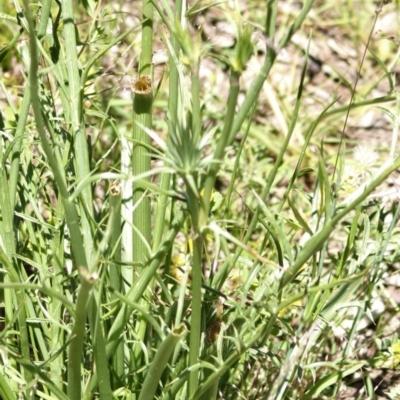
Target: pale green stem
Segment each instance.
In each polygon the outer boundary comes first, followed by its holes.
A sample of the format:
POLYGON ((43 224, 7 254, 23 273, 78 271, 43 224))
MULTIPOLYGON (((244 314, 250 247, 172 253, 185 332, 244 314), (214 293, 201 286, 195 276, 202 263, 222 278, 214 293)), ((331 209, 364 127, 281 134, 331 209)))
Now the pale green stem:
POLYGON ((11 206, 11 208, 13 211, 16 200, 16 195, 18 178, 20 162, 20 154, 22 146, 23 138, 25 127, 26 122, 29 112, 31 101, 30 90, 25 90, 23 100, 21 106, 18 117, 17 127, 15 133, 14 140, 12 143, 12 157, 10 174, 9 181, 9 187, 11 206))
MULTIPOLYGON (((193 242, 192 271, 192 280, 191 291, 192 293, 190 334, 189 355, 189 367, 198 363, 200 348, 201 333, 202 327, 201 321, 202 313, 202 295, 201 291, 202 285, 202 259, 203 237, 199 228, 199 222, 200 202, 196 193, 193 192, 191 183, 186 182, 187 193, 190 206, 189 209, 191 215, 193 242)), ((188 394, 189 398, 196 392, 199 382, 199 374, 197 370, 192 370, 189 377, 189 381, 188 394)))
POLYGON ((230 77, 230 91, 228 100, 227 111, 222 132, 218 141, 217 147, 216 149, 205 180, 203 197, 204 201, 203 215, 201 215, 200 226, 206 226, 210 209, 211 194, 214 188, 216 177, 224 158, 226 147, 229 141, 230 134, 231 134, 239 90, 239 82, 240 74, 236 72, 232 71, 230 77))
MULTIPOLYGON (((152 104, 153 100, 152 71, 151 65, 152 59, 153 27, 153 6, 150 0, 143 0, 142 33, 142 50, 139 65, 139 78, 143 79, 147 76, 148 81, 145 86, 149 93, 141 94, 136 89, 133 102, 134 119, 133 132, 132 171, 135 176, 146 172, 151 169, 151 157, 148 150, 151 144, 151 140, 145 129, 151 129, 152 121, 152 104)), ((150 197, 145 187, 138 182, 133 184, 133 201, 134 205, 133 224, 134 228, 133 233, 133 262, 145 265, 149 257, 149 249, 151 249, 151 239, 152 234, 151 229, 151 210, 150 197)), ((138 322, 138 336, 139 340, 143 340, 146 334, 147 322, 141 317, 138 322)), ((136 345, 134 351, 135 368, 139 365, 142 351, 141 345, 136 345)), ((143 300, 143 305, 146 309, 150 307, 150 301, 143 300)), ((141 268, 137 268, 139 272, 141 268)))
POLYGON ((165 338, 159 347, 146 375, 138 400, 153 400, 155 396, 161 376, 168 363, 169 360, 176 345, 180 339, 186 332, 186 328, 184 324, 181 325, 173 329, 171 333, 165 338))
MULTIPOLYGON (((88 145, 83 118, 83 83, 81 84, 78 61, 76 33, 76 27, 74 21, 74 13, 72 0, 61 0, 63 27, 63 34, 65 42, 66 62, 68 77, 69 98, 70 110, 70 131, 74 139, 74 163, 77 183, 90 175, 90 170, 88 150, 88 145)), ((94 250, 94 246, 90 223, 90 219, 93 215, 93 209, 92 190, 90 185, 84 188, 80 198, 83 203, 80 208, 80 221, 86 258, 90 266, 94 250)))
MULTIPOLYGON (((179 52, 180 48, 179 43, 175 35, 171 35, 171 44, 172 50, 175 54, 170 54, 169 57, 170 70, 169 75, 168 110, 168 132, 172 132, 177 125, 177 116, 179 100, 179 80, 178 67, 176 64, 176 56, 179 52)), ((164 224, 167 204, 170 198, 165 194, 161 194, 158 201, 155 222, 155 224, 152 250, 156 250, 161 242, 164 229, 164 224)), ((163 173, 161 179, 161 189, 166 191, 169 190, 171 177, 171 173, 163 173)), ((177 0, 175 4, 175 18, 180 22, 182 11, 182 0, 177 0)), ((169 134, 166 141, 169 142, 169 134)))
POLYGON ((308 14, 313 4, 314 0, 307 0, 304 5, 300 13, 293 24, 289 28, 286 34, 279 43, 277 49, 272 48, 275 44, 273 42, 275 29, 277 0, 270 0, 267 4, 268 9, 267 18, 267 26, 266 26, 268 38, 271 42, 267 44, 267 54, 263 65, 247 95, 234 121, 229 141, 231 143, 245 120, 254 104, 257 100, 260 92, 276 59, 278 51, 286 46, 297 31, 301 26, 308 14))

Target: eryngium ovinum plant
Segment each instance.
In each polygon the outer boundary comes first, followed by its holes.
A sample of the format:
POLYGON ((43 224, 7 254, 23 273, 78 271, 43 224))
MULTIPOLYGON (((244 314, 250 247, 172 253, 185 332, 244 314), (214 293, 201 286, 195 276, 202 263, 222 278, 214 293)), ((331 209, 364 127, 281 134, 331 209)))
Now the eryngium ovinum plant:
MULTIPOLYGON (((367 364, 357 360, 349 347, 342 346, 334 363, 325 362, 331 331, 339 326, 350 306, 363 310, 365 302, 355 300, 370 289, 369 282, 380 279, 374 268, 383 259, 389 239, 381 235, 379 251, 369 252, 370 218, 364 205, 370 193, 400 166, 400 159, 392 152, 386 164, 366 175, 355 191, 343 199, 339 192, 345 185, 345 167, 329 176, 322 146, 317 155, 314 190, 308 195, 311 212, 306 216, 298 210, 293 189, 312 135, 325 115, 325 111, 309 125, 298 161, 282 198, 269 203, 301 109, 307 53, 288 131, 263 186, 242 196, 248 221, 235 214, 235 180, 240 177, 241 159, 257 107, 257 99, 277 57, 301 27, 314 2, 308 0, 286 28, 277 35, 278 0, 265 4, 266 24, 258 29, 265 45, 265 60, 239 105, 241 77, 254 53, 254 28, 243 21, 238 8, 221 5, 229 14, 236 33, 234 49, 218 53, 201 41, 201 34, 190 29, 190 22, 207 8, 197 4, 185 10, 181 1, 175 1, 175 10, 165 1, 144 1, 141 25, 142 45, 138 77, 133 83, 132 104, 134 119, 132 133, 119 128, 116 120, 107 121, 118 137, 121 160, 111 160, 112 170, 98 172, 89 152, 86 130, 92 114, 84 109, 92 70, 112 46, 119 45, 129 31, 110 41, 99 35, 99 26, 89 34, 102 44, 101 51, 81 44, 76 35, 82 28, 76 21, 101 17, 101 4, 84 2, 85 14, 70 0, 60 1, 54 22, 50 17, 50 1, 43 1, 38 23, 32 15, 37 6, 24 0, 24 10, 15 2, 19 17, 15 21, 28 40, 20 46, 28 78, 16 125, 4 134, 1 170, 1 251, 4 322, 1 334, 0 394, 2 398, 113 399, 311 398, 331 388, 367 364), (164 139, 152 128, 154 100, 158 92, 152 80, 151 63, 153 20, 159 17, 167 29, 164 40, 169 56, 169 86, 166 113, 168 133, 164 139), (199 73, 203 58, 215 56, 228 77, 225 115, 215 124, 206 123, 204 98, 199 73), (235 150, 230 183, 218 193, 217 177, 226 170, 228 148, 235 150), (330 239, 342 220, 345 248, 333 257, 329 251, 330 239), (93 188, 106 187, 110 188, 97 209, 93 202, 93 188), (162 168, 151 168, 151 158, 162 162, 162 168), (294 222, 285 216, 286 209, 295 220, 296 232, 292 229, 294 222), (39 204, 51 215, 46 218, 39 204), (361 248, 364 257, 356 257, 361 248)), ((389 225, 388 236, 396 225, 389 225)), ((397 139, 396 121, 393 142, 397 139)))

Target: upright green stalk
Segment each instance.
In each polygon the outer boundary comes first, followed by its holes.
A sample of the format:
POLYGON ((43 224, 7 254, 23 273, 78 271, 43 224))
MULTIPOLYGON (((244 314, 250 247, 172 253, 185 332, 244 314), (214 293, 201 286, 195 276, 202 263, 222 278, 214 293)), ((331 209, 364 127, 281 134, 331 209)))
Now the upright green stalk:
MULTIPOLYGON (((110 186, 110 208, 111 212, 115 217, 115 229, 113 229, 110 240, 110 248, 112 252, 112 259, 113 263, 109 265, 110 284, 113 288, 121 293, 122 283, 122 278, 121 269, 116 265, 122 261, 121 256, 121 217, 121 182, 113 182, 110 186)), ((114 353, 112 360, 113 367, 115 374, 113 374, 114 378, 114 383, 118 382, 118 378, 124 375, 124 344, 121 342, 114 353)))
POLYGON ((15 205, 16 197, 18 176, 19 172, 20 160, 20 154, 22 146, 23 140, 23 136, 26 122, 29 112, 31 101, 30 90, 25 91, 21 107, 19 112, 19 116, 15 133, 14 140, 12 144, 12 157, 10 174, 9 181, 9 189, 11 205, 11 209, 13 210, 15 205))
POLYGON ((307 0, 303 6, 302 10, 294 22, 289 28, 286 35, 278 44, 278 48, 276 49, 272 46, 276 46, 273 35, 275 30, 277 4, 278 0, 269 0, 267 8, 267 22, 266 27, 268 38, 270 41, 267 45, 267 54, 263 65, 247 95, 234 121, 229 141, 230 144, 245 120, 257 99, 266 79, 268 76, 277 56, 279 49, 284 48, 289 42, 293 36, 301 26, 309 12, 313 4, 314 0, 307 0))
MULTIPOLYGON (((153 28, 153 8, 151 0, 143 0, 142 39, 142 51, 139 64, 139 77, 133 84, 134 99, 133 104, 134 117, 133 134, 132 171, 135 176, 146 172, 151 169, 151 159, 149 151, 151 141, 145 130, 151 129, 152 121, 152 105, 153 99, 152 70, 151 66, 152 58, 153 28)), ((149 257, 149 252, 151 244, 151 211, 150 198, 145 187, 138 182, 133 185, 133 201, 134 205, 133 224, 133 262, 138 263, 145 264, 149 257)), ((138 334, 139 340, 143 340, 147 329, 147 324, 144 319, 140 319, 138 327, 138 334)), ((142 350, 140 345, 135 347, 134 354, 136 364, 139 364, 142 350)), ((147 310, 150 306, 150 301, 146 301, 143 305, 147 310)))
POLYGON ((37 35, 39 39, 40 39, 46 35, 47 28, 49 20, 51 8, 51 0, 44 0, 42 1, 41 10, 41 16, 39 24, 37 31, 37 35))
MULTIPOLYGON (((202 313, 202 260, 203 238, 199 226, 199 214, 200 208, 197 194, 193 192, 192 185, 186 182, 187 193, 189 198, 193 239, 192 274, 192 283, 191 288, 192 294, 190 332, 189 357, 189 366, 193 366, 199 362, 200 343, 202 327, 201 321, 202 313)), ((188 394, 188 398, 192 398, 198 387, 199 379, 199 370, 193 369, 190 374, 189 379, 188 394)))
POLYGON ((148 371, 139 396, 139 400, 153 400, 155 397, 159 382, 162 374, 167 365, 176 345, 181 337, 186 333, 186 326, 181 323, 178 327, 174 328, 171 332, 163 341, 159 347, 152 363, 148 371))
MULTIPOLYGON (((169 65, 170 69, 169 78, 168 107, 168 132, 172 132, 177 127, 177 118, 179 99, 179 78, 177 61, 180 48, 179 43, 175 35, 171 35, 171 46, 173 54, 169 54, 169 65)), ((166 209, 168 198, 167 194, 161 194, 158 201, 157 208, 154 231, 153 244, 153 252, 157 249, 162 239, 166 209)), ((160 188, 165 191, 169 189, 170 185, 171 173, 162 173, 160 188)), ((177 0, 175 6, 175 18, 178 22, 181 20, 182 8, 182 0, 177 0)), ((169 135, 167 138, 167 143, 169 140, 169 135)))
POLYGON ((199 68, 199 62, 200 60, 193 57, 191 76, 192 105, 192 139, 194 144, 199 143, 200 139, 201 131, 201 119, 200 96, 200 91, 199 68))
POLYGON ((204 208, 202 218, 200 224, 204 226, 207 222, 210 209, 210 204, 211 194, 215 184, 216 177, 222 162, 232 129, 239 90, 239 81, 240 73, 232 70, 230 78, 230 88, 227 111, 225 118, 224 127, 217 145, 213 158, 213 160, 210 164, 209 170, 207 174, 204 186, 204 208))
MULTIPOLYGON (((56 260, 57 260, 54 264, 54 269, 55 275, 52 281, 52 286, 57 293, 63 293, 63 283, 64 249, 63 247, 64 235, 60 230, 55 233, 52 245, 52 250, 56 260)), ((64 367, 62 357, 56 357, 52 362, 49 378, 61 391, 63 387, 63 376, 62 372, 64 367)), ((60 348, 60 344, 63 341, 64 333, 58 324, 52 324, 49 328, 51 340, 50 351, 53 355, 60 348)), ((63 309, 61 301, 55 298, 53 298, 50 305, 52 317, 56 320, 60 320, 62 317, 62 313, 63 309)), ((64 206, 63 202, 59 202, 56 214, 57 218, 65 218, 64 206)))
MULTIPOLYGON (((202 318, 202 267, 203 235, 201 231, 200 220, 202 204, 202 200, 199 196, 198 177, 197 165, 193 164, 197 161, 188 159, 186 164, 190 165, 190 172, 183 176, 185 183, 188 200, 188 208, 190 213, 193 245, 192 266, 192 282, 191 289, 192 295, 190 329, 189 358, 189 367, 193 366, 199 362, 200 344, 201 344, 202 318)), ((201 130, 200 87, 199 76, 200 54, 200 49, 199 36, 189 47, 187 43, 183 49, 190 61, 191 81, 191 126, 187 128, 191 130, 191 135, 180 138, 183 148, 182 158, 183 160, 188 156, 184 153, 188 148, 195 155, 200 142, 201 130)), ((196 369, 192 369, 189 376, 188 395, 190 399, 196 391, 199 383, 199 371, 196 369)), ((181 130, 180 135, 187 135, 187 132, 181 130)))
MULTIPOLYGON (((143 9, 142 44, 142 51, 139 66, 139 77, 133 85, 134 97, 133 104, 134 118, 133 133, 132 170, 134 175, 138 175, 149 171, 151 167, 151 159, 149 154, 150 138, 145 131, 146 128, 151 128, 152 118, 152 109, 153 93, 151 71, 153 31, 153 7, 150 0, 143 0, 143 9)), ((133 219, 134 226, 133 241, 133 262, 145 263, 149 255, 149 245, 151 241, 151 220, 150 199, 146 192, 146 189, 139 183, 135 183, 133 189, 134 212, 133 219)))
POLYGON ((88 273, 87 269, 82 268, 80 269, 81 279, 81 286, 78 295, 76 305, 76 313, 74 325, 71 334, 72 339, 69 347, 68 358, 68 365, 67 369, 68 381, 67 393, 70 399, 81 400, 81 370, 83 345, 85 334, 85 330, 87 314, 87 306, 89 299, 89 294, 95 279, 88 273))
MULTIPOLYGON (((74 163, 77 183, 87 177, 90 173, 88 146, 83 119, 83 82, 81 86, 78 62, 76 28, 74 21, 73 3, 72 0, 61 0, 63 27, 63 33, 65 41, 66 62, 68 77, 69 98, 70 110, 70 128, 72 136, 74 139, 74 163)), ((81 205, 80 210, 80 220, 86 257, 90 266, 93 253, 94 244, 90 224, 90 219, 93 215, 93 208, 92 191, 90 185, 83 189, 81 199, 85 204, 81 205)))

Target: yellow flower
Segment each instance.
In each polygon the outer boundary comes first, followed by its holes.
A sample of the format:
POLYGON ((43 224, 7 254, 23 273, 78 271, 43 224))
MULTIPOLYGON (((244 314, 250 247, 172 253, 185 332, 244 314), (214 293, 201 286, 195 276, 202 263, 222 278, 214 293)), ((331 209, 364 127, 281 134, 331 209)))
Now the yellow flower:
MULTIPOLYGON (((185 254, 183 253, 178 253, 178 254, 172 257, 171 270, 171 274, 172 276, 177 282, 180 286, 182 284, 184 279, 187 263, 187 258, 185 254)), ((189 275, 190 277, 191 272, 191 268, 189 268, 189 275)), ((189 277, 188 276, 188 281, 186 282, 190 283, 191 281, 189 277)))

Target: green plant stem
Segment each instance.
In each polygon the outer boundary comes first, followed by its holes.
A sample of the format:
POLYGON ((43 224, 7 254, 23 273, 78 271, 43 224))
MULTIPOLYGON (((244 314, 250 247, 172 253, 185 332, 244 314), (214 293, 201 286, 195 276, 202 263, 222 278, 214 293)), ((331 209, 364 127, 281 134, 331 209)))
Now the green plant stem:
MULTIPOLYGON (((132 166, 133 174, 137 175, 145 173, 151 169, 151 160, 148 151, 151 141, 145 130, 151 128, 152 118, 153 89, 151 85, 149 94, 135 94, 133 103, 134 119, 133 134, 134 148, 132 152, 132 166)), ((150 199, 146 194, 146 190, 138 181, 133 188, 133 200, 135 209, 133 219, 135 229, 133 233, 133 243, 134 257, 133 261, 145 264, 149 255, 148 251, 151 240, 151 218, 150 199)), ((153 32, 153 7, 150 0, 143 0, 142 49, 140 60, 139 73, 140 76, 147 75, 152 82, 151 71, 153 32)))
MULTIPOLYGON (((110 245, 112 260, 114 263, 109 265, 108 270, 109 268, 110 281, 112 288, 119 292, 122 290, 122 276, 121 269, 116 265, 122 261, 121 252, 121 230, 122 226, 121 211, 121 182, 119 181, 114 183, 117 187, 117 193, 114 194, 110 189, 110 198, 109 196, 111 214, 114 215, 115 220, 114 224, 115 228, 112 232, 110 240, 110 245)), ((114 372, 117 377, 123 376, 124 372, 124 346, 121 341, 112 357, 112 363, 114 372)), ((116 384, 116 380, 112 383, 116 384)))
POLYGON ((5 251, 8 258, 11 263, 12 259, 16 252, 15 249, 15 238, 13 228, 13 217, 14 213, 11 207, 11 201, 7 185, 7 181, 5 169, 0 165, 0 179, 1 187, 5 189, 1 191, 0 196, 1 215, 2 219, 1 218, 2 237, 1 235, 2 243, 2 247, 5 251))
MULTIPOLYGON (((63 27, 63 34, 65 42, 65 46, 69 89, 68 98, 70 106, 70 127, 72 136, 74 139, 74 163, 77 183, 90 175, 90 171, 88 146, 83 119, 83 93, 85 81, 81 83, 78 62, 76 28, 74 21, 73 3, 72 0, 61 0, 63 27)), ((83 189, 82 195, 80 198, 83 203, 80 208, 80 221, 86 258, 90 266, 94 248, 93 237, 91 229, 90 220, 93 216, 93 204, 91 187, 89 185, 83 189)))
MULTIPOLYGON (((133 183, 129 180, 122 180, 121 185, 121 219, 122 223, 121 242, 121 261, 124 263, 131 263, 133 258, 133 228, 132 230, 133 222, 133 212, 134 208, 132 196, 133 189, 132 188, 133 183)), ((132 146, 127 137, 123 133, 121 136, 121 172, 129 176, 132 170, 131 163, 132 165, 132 153, 131 155, 132 146)), ((122 284, 124 287, 123 292, 129 290, 130 285, 133 280, 133 267, 121 266, 120 271, 122 280, 122 284)))
POLYGON ((15 133, 14 141, 12 144, 12 157, 10 174, 9 181, 10 205, 13 211, 16 199, 17 186, 20 163, 20 154, 22 146, 24 132, 31 102, 30 90, 25 90, 23 99, 19 113, 17 127, 15 133))
POLYGON ((192 104, 191 113, 192 111, 192 137, 193 143, 199 143, 201 132, 201 120, 200 97, 200 91, 199 68, 199 59, 193 60, 191 79, 192 104))
MULTIPOLYGON (((38 290, 50 297, 52 300, 49 305, 50 314, 53 321, 60 321, 66 309, 73 318, 75 314, 74 309, 74 305, 64 297, 63 282, 65 274, 64 271, 64 230, 58 228, 54 233, 54 237, 51 244, 55 262, 53 264, 54 269, 51 281, 51 287, 48 288, 43 285, 31 290, 38 290)), ((63 357, 59 356, 53 357, 60 349, 60 344, 65 343, 65 333, 62 328, 58 323, 53 323, 48 325, 48 333, 44 334, 50 339, 50 347, 49 352, 52 356, 51 367, 49 373, 49 379, 61 392, 63 389, 64 382, 63 375, 63 371, 65 367, 63 357)), ((55 213, 55 219, 59 221, 65 221, 64 203, 59 201, 55 213)), ((46 259, 41 263, 46 266, 46 259)), ((41 282, 46 282, 46 276, 41 282)), ((43 355, 37 359, 43 359, 43 355)), ((32 200, 31 204, 35 204, 32 200)))
MULTIPOLYGON (((287 45, 293 36, 301 26, 308 14, 313 4, 314 0, 307 0, 303 6, 303 8, 293 24, 289 28, 285 36, 281 40, 278 45, 278 49, 273 48, 273 37, 269 35, 269 38, 272 42, 267 44, 267 52, 264 63, 261 69, 247 95, 239 111, 236 115, 229 140, 229 144, 233 141, 235 136, 240 129, 254 104, 257 100, 261 90, 277 57, 277 50, 279 50, 287 45)), ((277 0, 268 1, 268 14, 267 33, 270 34, 275 30, 274 26, 276 25, 276 14, 277 0)))
POLYGON ((161 376, 164 370, 165 369, 175 347, 181 337, 186 334, 186 328, 184 324, 182 324, 173 329, 171 333, 166 337, 159 347, 146 375, 138 400, 153 400, 155 396, 161 376))
MULTIPOLYGON (((133 132, 134 148, 132 152, 132 169, 134 175, 140 175, 150 170, 151 166, 150 161, 151 161, 147 146, 150 145, 150 137, 146 134, 145 129, 151 126, 151 116, 152 96, 136 94, 134 98, 134 116, 135 122, 133 132)), ((150 199, 144 186, 139 182, 134 182, 133 189, 134 212, 133 217, 134 228, 133 233, 133 262, 145 264, 149 256, 149 245, 151 241, 151 218, 150 199)))
MULTIPOLYGON (((153 88, 151 82, 150 93, 146 94, 135 93, 133 103, 134 118, 133 135, 134 147, 132 153, 132 171, 135 176, 146 172, 151 169, 151 157, 148 149, 151 143, 150 137, 146 134, 146 129, 151 129, 152 119, 153 88)), ((133 201, 134 205, 133 224, 133 262, 145 265, 149 257, 149 251, 151 248, 151 222, 152 218, 151 213, 150 197, 139 181, 133 184, 133 201)), ((150 0, 143 0, 142 33, 142 50, 139 65, 139 76, 148 76, 152 83, 152 70, 151 66, 152 56, 153 30, 153 6, 150 0)), ((139 341, 143 341, 146 333, 147 325, 146 321, 140 316, 138 323, 137 333, 139 341)), ((134 347, 134 353, 135 367, 140 364, 140 359, 142 355, 142 349, 140 345, 134 347)), ((143 306, 149 310, 150 301, 143 300, 143 306)), ((136 269, 140 272, 140 268, 136 269)))
POLYGON ((112 400, 113 398, 110 381, 110 374, 106 354, 106 350, 104 337, 102 333, 102 327, 100 319, 98 307, 94 296, 91 296, 88 309, 89 321, 91 336, 95 339, 93 340, 94 356, 94 360, 97 372, 99 387, 99 395, 101 399, 108 400, 112 400))
POLYGON ((345 113, 349 109, 351 110, 371 105, 376 105, 384 103, 391 102, 397 100, 396 96, 394 95, 386 95, 388 96, 379 97, 371 99, 355 102, 354 102, 350 105, 347 104, 342 106, 337 107, 325 113, 324 116, 323 120, 324 120, 334 115, 345 113))
POLYGON ((211 195, 214 188, 216 177, 224 158, 226 146, 227 146, 232 129, 236 106, 240 87, 239 82, 240 75, 238 72, 232 71, 230 77, 230 91, 228 101, 228 105, 224 123, 224 127, 220 137, 211 163, 205 179, 203 201, 204 206, 203 209, 204 214, 200 218, 200 226, 205 226, 207 223, 210 207, 211 195))
MULTIPOLYGON (((202 328, 201 323, 202 295, 201 291, 202 285, 202 259, 203 237, 199 228, 199 219, 200 203, 197 194, 192 190, 192 186, 187 181, 186 184, 187 192, 190 206, 189 210, 191 214, 192 227, 193 243, 192 270, 192 283, 191 287, 192 295, 192 306, 190 330, 189 359, 189 367, 197 364, 200 350, 200 341, 202 328)), ((198 370, 192 370, 189 379, 189 386, 188 390, 189 398, 194 394, 198 386, 198 370)))
POLYGON ((73 317, 75 316, 74 305, 70 302, 60 293, 55 290, 45 286, 41 285, 28 284, 17 282, 19 283, 0 283, 0 288, 12 288, 14 291, 18 289, 27 290, 38 291, 60 301, 63 305, 73 317))
POLYGON ((81 269, 81 286, 79 290, 76 305, 75 316, 75 320, 71 335, 72 340, 69 347, 67 368, 68 382, 67 393, 70 399, 81 400, 81 378, 82 374, 81 369, 83 344, 85 335, 85 331, 87 311, 87 305, 89 300, 89 296, 93 283, 89 273, 87 270, 81 269))
POLYGON ((43 0, 41 6, 41 16, 37 32, 37 36, 39 40, 40 39, 46 35, 50 14, 52 1, 50 0, 43 0))
MULTIPOLYGON (((170 67, 169 80, 168 105, 168 132, 172 132, 177 125, 177 118, 179 99, 179 78, 177 60, 177 56, 179 53, 180 47, 176 36, 171 34, 171 39, 170 37, 172 51, 174 54, 169 53, 169 63, 170 67)), ((158 199, 153 240, 153 251, 158 248, 158 247, 161 242, 164 229, 164 224, 167 204, 169 200, 168 196, 164 194, 161 194, 158 199)), ((161 189, 167 191, 170 186, 171 174, 164 172, 161 177, 161 189)), ((182 12, 182 0, 177 0, 175 4, 175 16, 176 20, 180 21, 182 12)), ((171 140, 168 134, 167 139, 167 143, 171 140)))
POLYGON ((3 373, 0 373, 0 397, 4 400, 15 400, 15 390, 14 392, 10 386, 9 386, 7 381, 5 378, 3 373))
MULTIPOLYGON (((202 295, 201 291, 202 285, 202 262, 203 236, 200 225, 200 213, 202 201, 199 197, 199 193, 196 176, 192 175, 183 177, 184 179, 189 202, 189 211, 191 216, 193 248, 192 265, 192 282, 191 289, 192 297, 191 306, 192 310, 191 315, 189 353, 189 366, 193 366, 198 363, 200 348, 202 326, 201 322, 202 318, 202 295)), ((199 70, 199 52, 194 51, 191 60, 191 86, 192 102, 191 113, 192 123, 191 128, 192 132, 190 145, 195 146, 200 142, 201 126, 200 93, 199 70)), ((197 389, 199 382, 199 371, 192 369, 189 377, 188 394, 189 398, 194 394, 197 389)))
MULTIPOLYGON (((132 263, 132 260, 142 257, 136 255, 136 249, 132 243, 140 238, 134 238, 135 233, 133 228, 134 224, 134 218, 139 214, 133 196, 134 187, 132 181, 128 180, 124 180, 121 185, 122 197, 121 218, 122 216, 123 226, 121 240, 121 261, 125 263, 132 263)), ((133 155, 133 138, 137 137, 143 146, 150 142, 143 132, 143 126, 151 127, 144 124, 149 124, 145 117, 140 117, 135 114, 135 103, 133 109, 134 126, 132 134, 124 132, 121 136, 121 172, 129 176, 139 168, 143 168, 141 155, 137 159, 138 152, 146 155, 145 149, 137 150, 135 156, 139 165, 133 165, 134 160, 133 155), (142 126, 135 123, 139 121, 142 126)), ((145 32, 149 32, 149 26, 150 21, 145 20, 144 13, 148 13, 147 8, 143 12, 143 17, 140 26, 142 29, 142 52, 141 57, 145 57, 139 68, 139 75, 150 71, 151 54, 147 48, 143 48, 143 43, 148 46, 148 38, 143 35, 145 22, 147 28, 145 32)), ((124 290, 128 290, 135 278, 134 268, 121 266, 121 276, 125 282, 125 286, 124 290)), ((139 194, 145 190, 143 185, 135 185, 136 197, 140 198, 139 194)), ((97 60, 93 58, 88 64, 94 63, 97 60)), ((85 69, 85 75, 89 74, 90 69, 85 69)), ((148 163, 143 169, 149 170, 148 163)), ((133 102, 138 102, 134 97, 133 102)), ((139 109, 139 115, 143 112, 139 109)), ((142 206, 142 208, 148 208, 148 206, 142 206)), ((143 240, 139 245, 143 245, 143 240)), ((149 201, 146 198, 145 202, 149 201)), ((148 230, 148 224, 146 229, 148 230)))

